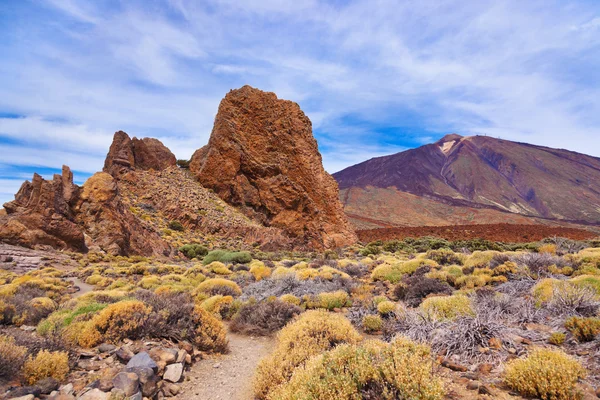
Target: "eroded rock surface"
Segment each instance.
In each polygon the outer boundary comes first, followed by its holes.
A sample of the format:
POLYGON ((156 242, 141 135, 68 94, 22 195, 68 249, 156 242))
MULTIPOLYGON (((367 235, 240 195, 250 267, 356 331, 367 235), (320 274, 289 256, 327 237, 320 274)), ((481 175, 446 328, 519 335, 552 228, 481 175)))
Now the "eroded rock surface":
POLYGON ((240 89, 230 91, 221 102, 209 143, 193 155, 189 167, 203 186, 213 189, 223 200, 239 208, 248 216, 266 225, 281 228, 294 239, 296 245, 318 249, 338 247, 356 242, 356 236, 347 221, 338 198, 338 188, 336 182, 324 169, 316 141, 312 134, 312 123, 295 102, 278 99, 275 94, 245 86, 240 89))
POLYGON ((161 170, 176 165, 176 157, 172 152, 157 139, 151 138, 147 138, 139 139, 135 137, 132 139, 124 131, 119 131, 115 133, 113 140, 106 158, 103 171, 117 177, 126 172, 137 169, 148 170, 161 170))

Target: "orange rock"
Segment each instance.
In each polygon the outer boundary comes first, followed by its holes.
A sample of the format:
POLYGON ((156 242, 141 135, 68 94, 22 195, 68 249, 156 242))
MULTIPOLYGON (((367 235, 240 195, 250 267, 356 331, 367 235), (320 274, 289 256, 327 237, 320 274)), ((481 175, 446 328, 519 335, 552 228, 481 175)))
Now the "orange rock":
POLYGON ((295 247, 305 247, 317 249, 334 248, 354 243, 357 239, 344 214, 338 197, 339 193, 337 183, 324 169, 316 141, 312 134, 312 123, 295 102, 278 99, 275 94, 245 86, 240 89, 230 91, 221 102, 208 145, 195 152, 190 163, 190 170, 196 175, 203 186, 213 189, 223 200, 237 207, 250 217, 266 225, 281 228, 293 239, 295 247))

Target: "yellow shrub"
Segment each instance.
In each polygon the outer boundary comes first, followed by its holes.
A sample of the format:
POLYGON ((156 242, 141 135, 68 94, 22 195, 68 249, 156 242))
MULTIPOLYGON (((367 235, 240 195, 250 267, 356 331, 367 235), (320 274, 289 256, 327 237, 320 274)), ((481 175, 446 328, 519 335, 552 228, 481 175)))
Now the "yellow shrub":
POLYGON ((386 300, 378 304, 377 307, 379 314, 384 315, 391 313, 395 311, 397 307, 396 303, 389 301, 386 300))
POLYGON ((461 295, 454 295, 450 296, 439 296, 426 298, 420 306, 424 312, 434 319, 447 320, 452 320, 461 316, 474 315, 471 305, 471 301, 468 297, 461 295))
POLYGON ((556 253, 556 245, 552 244, 544 244, 538 248, 538 252, 541 253, 545 253, 555 255, 556 253))
POLYGON ((464 267, 469 268, 484 268, 489 266, 492 259, 495 255, 502 254, 497 251, 475 251, 466 259, 464 263, 464 267))
POLYGON ((23 377, 28 384, 32 385, 45 378, 51 377, 59 381, 64 380, 69 372, 68 355, 66 352, 50 352, 46 350, 41 350, 34 358, 30 356, 23 366, 23 377))
POLYGON ((88 277, 85 282, 86 283, 90 285, 96 285, 102 281, 105 278, 100 275, 92 275, 88 277))
POLYGON ((255 396, 259 399, 266 399, 269 393, 290 379, 295 368, 302 365, 312 357, 330 349, 339 344, 345 343, 354 344, 360 341, 361 337, 348 320, 342 316, 324 311, 306 311, 296 321, 284 327, 278 335, 278 343, 274 352, 259 363, 254 381, 254 388, 255 396))
POLYGON ((228 275, 232 274, 232 271, 227 268, 224 264, 218 261, 213 261, 213 262, 207 265, 206 268, 209 271, 214 273, 218 275, 228 275))
POLYGON ((510 273, 515 274, 513 273, 517 273, 518 269, 518 268, 517 264, 511 261, 508 261, 503 264, 496 267, 493 271, 493 275, 507 275, 510 273))
POLYGON ((279 297, 280 300, 287 303, 297 305, 299 306, 301 303, 301 299, 291 294, 285 294, 279 297))
POLYGON ((239 286, 234 282, 226 279, 220 278, 215 278, 211 279, 208 279, 198 285, 196 290, 200 293, 220 294, 224 294, 229 291, 231 295, 239 296, 242 292, 239 286))
POLYGON ((233 297, 229 296, 215 295, 205 300, 201 303, 201 307, 205 310, 209 312, 214 315, 218 315, 220 317, 225 317, 221 313, 227 311, 233 302, 233 297))
POLYGON ((141 288, 150 290, 156 288, 161 285, 161 279, 157 276, 149 276, 141 279, 138 284, 141 288))
POLYGON ((277 388, 267 397, 271 400, 298 400, 302 399, 321 400, 357 400, 363 398, 363 390, 367 387, 371 388, 369 393, 372 397, 382 400, 408 399, 415 400, 440 400, 444 397, 443 381, 432 373, 432 360, 429 346, 417 344, 406 339, 399 338, 389 344, 379 341, 368 341, 361 345, 353 345, 345 344, 310 360, 304 368, 298 368, 289 382, 277 388))
POLYGON ((595 291, 600 296, 600 276, 584 275, 580 275, 570 280, 573 284, 583 287, 587 287, 595 291))
POLYGON ((291 268, 287 268, 282 266, 278 266, 280 267, 275 268, 272 273, 271 276, 272 279, 277 279, 292 275, 294 275, 297 273, 291 268))
POLYGON ((594 340, 597 335, 600 334, 600 318, 595 318, 591 317, 587 318, 581 317, 577 317, 573 316, 565 321, 565 328, 570 331, 577 340, 581 342, 588 342, 594 340))
POLYGON ((415 259, 407 261, 391 264, 385 263, 378 266, 374 269, 371 275, 371 279, 375 281, 388 281, 391 283, 397 283, 406 275, 412 274, 421 266, 437 267, 438 265, 435 261, 426 259, 415 259))
POLYGON ((319 274, 318 270, 313 268, 307 268, 303 269, 297 270, 296 275, 297 279, 301 280, 305 280, 312 279, 316 278, 319 274))
POLYGON ((527 358, 514 360, 507 363, 505 371, 505 381, 511 388, 528 397, 538 397, 544 400, 569 400, 578 398, 576 391, 576 384, 579 379, 585 377, 586 372, 579 362, 561 351, 539 348, 533 350, 527 358))
POLYGON ((265 278, 268 278, 271 274, 271 269, 263 264, 263 263, 259 261, 260 262, 254 262, 252 263, 249 271, 254 277, 256 281, 259 281, 265 278))
POLYGON ((14 338, 7 336, 0 336, 0 378, 5 378, 9 379, 18 373, 25 359, 27 352, 27 347, 19 346, 15 344, 14 338))
POLYGON ((297 263, 291 267, 292 269, 296 270, 300 270, 304 269, 309 268, 309 266, 307 262, 303 261, 298 263, 297 263))
POLYGON ((547 278, 539 281, 536 285, 532 287, 531 291, 538 307, 552 300, 554 292, 557 290, 563 290, 568 291, 572 284, 566 281, 563 281, 551 278, 547 278))
POLYGON ((84 328, 79 339, 80 345, 84 347, 92 347, 103 341, 110 342, 116 342, 125 338, 135 338, 140 334, 144 324, 149 316, 151 309, 139 301, 133 300, 126 300, 109 305, 87 323, 84 328))
POLYGON ((383 325, 383 321, 381 317, 378 315, 367 315, 363 317, 362 322, 362 326, 365 332, 370 333, 372 333, 377 332, 381 330, 383 325))
POLYGON ((202 351, 211 351, 224 352, 227 350, 228 342, 226 336, 226 331, 222 323, 210 313, 199 306, 195 306, 192 318, 196 326, 197 326, 194 338, 194 344, 202 351))
POLYGON ((548 340, 549 343, 552 344, 559 346, 563 344, 566 338, 566 334, 559 332, 556 332, 552 333, 548 340))
POLYGON ((330 310, 337 308, 342 308, 350 305, 350 297, 345 291, 341 290, 336 292, 324 293, 320 293, 318 296, 318 307, 323 308, 330 310))

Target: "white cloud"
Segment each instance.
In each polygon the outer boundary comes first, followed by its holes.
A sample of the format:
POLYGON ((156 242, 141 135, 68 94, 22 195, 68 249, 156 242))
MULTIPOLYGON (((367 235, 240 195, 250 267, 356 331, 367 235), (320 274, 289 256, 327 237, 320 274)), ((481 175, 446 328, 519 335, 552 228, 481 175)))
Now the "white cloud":
POLYGON ((396 131, 376 129, 387 126, 404 127, 415 133, 409 142, 422 143, 452 131, 465 135, 481 133, 600 155, 600 82, 593 75, 600 69, 598 11, 585 1, 533 0, 529 1, 427 0, 406 3, 388 0, 342 2, 265 0, 212 0, 201 2, 188 0, 142 1, 130 1, 117 4, 79 0, 45 0, 53 18, 23 5, 20 17, 27 29, 0 27, 0 33, 10 33, 0 48, 5 56, 0 61, 0 110, 26 116, 18 119, 0 119, 0 140, 18 141, 19 145, 1 145, 0 151, 20 151, 19 156, 3 153, 1 162, 59 168, 66 160, 87 173, 100 169, 113 132, 122 129, 135 136, 154 136, 166 143, 179 158, 186 158, 207 142, 220 99, 230 89, 248 84, 277 93, 279 97, 299 102, 318 134, 326 168, 332 172, 365 159, 403 149, 403 140, 394 136, 396 131))

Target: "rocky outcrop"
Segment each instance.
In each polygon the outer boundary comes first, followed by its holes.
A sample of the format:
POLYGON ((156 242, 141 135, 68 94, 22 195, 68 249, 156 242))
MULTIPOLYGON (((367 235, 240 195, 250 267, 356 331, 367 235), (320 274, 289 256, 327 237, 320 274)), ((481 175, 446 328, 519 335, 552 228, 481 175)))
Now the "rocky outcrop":
POLYGON ((123 204, 118 194, 117 186, 113 177, 106 173, 99 173, 88 179, 82 188, 73 183, 73 175, 69 167, 63 166, 62 175, 56 174, 50 182, 35 173, 31 182, 26 181, 15 196, 15 200, 4 205, 7 215, 0 217, 0 240, 6 243, 30 247, 46 246, 84 252, 91 248, 108 252, 116 255, 139 254, 168 254, 171 248, 154 232, 148 231, 131 213, 123 204))
POLYGON ((245 86, 227 94, 220 104, 215 123, 208 145, 196 152, 191 159, 190 168, 203 186, 213 189, 222 199, 240 209, 247 215, 266 225, 281 228, 294 239, 296 245, 318 249, 338 247, 356 242, 356 236, 347 221, 338 198, 338 188, 336 182, 324 169, 316 141, 312 134, 311 122, 296 103, 278 99, 275 94, 245 86))
POLYGON ((115 177, 118 177, 127 172, 138 169, 147 170, 153 169, 158 171, 176 165, 176 158, 172 152, 157 139, 151 138, 147 138, 139 139, 135 137, 132 139, 124 131, 119 131, 115 133, 113 140, 106 158, 103 171, 108 173, 115 177))
POLYGON ((4 242, 28 246, 37 245, 46 245, 57 248, 84 251, 86 248, 83 231, 74 221, 72 207, 78 199, 79 187, 73 183, 73 175, 68 167, 63 166, 62 175, 56 174, 50 182, 35 173, 31 182, 25 181, 15 196, 15 200, 4 204, 8 216, 0 217, 0 237, 4 242))
POLYGON ((119 195, 116 181, 109 173, 99 172, 90 177, 83 185, 79 201, 75 207, 76 218, 80 225, 84 226, 88 241, 88 248, 96 247, 109 253, 122 255, 129 254, 142 254, 149 255, 153 254, 168 255, 170 251, 169 245, 155 232, 145 227, 129 210, 123 203, 119 195))

